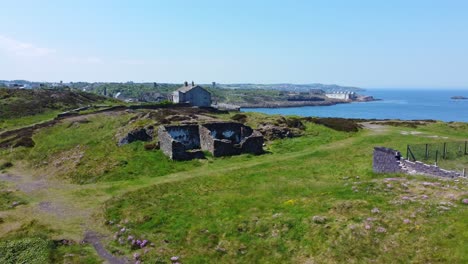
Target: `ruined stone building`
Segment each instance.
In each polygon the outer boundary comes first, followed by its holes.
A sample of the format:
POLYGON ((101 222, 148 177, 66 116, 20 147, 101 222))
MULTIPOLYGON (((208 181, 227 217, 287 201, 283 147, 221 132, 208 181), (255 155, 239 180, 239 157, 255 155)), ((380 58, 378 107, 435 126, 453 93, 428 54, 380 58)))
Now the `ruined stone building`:
POLYGON ((172 97, 172 101, 175 103, 188 103, 193 106, 206 107, 210 107, 212 102, 211 97, 211 93, 202 87, 193 83, 190 85, 186 81, 182 87, 173 92, 172 97))
POLYGON ((211 123, 196 125, 191 124, 187 125, 174 125, 160 126, 158 132, 159 141, 160 147, 164 154, 174 160, 187 160, 204 157, 203 151, 208 151, 215 157, 236 155, 244 153, 261 154, 263 151, 263 137, 261 133, 249 127, 239 123, 231 122, 216 122, 211 123))

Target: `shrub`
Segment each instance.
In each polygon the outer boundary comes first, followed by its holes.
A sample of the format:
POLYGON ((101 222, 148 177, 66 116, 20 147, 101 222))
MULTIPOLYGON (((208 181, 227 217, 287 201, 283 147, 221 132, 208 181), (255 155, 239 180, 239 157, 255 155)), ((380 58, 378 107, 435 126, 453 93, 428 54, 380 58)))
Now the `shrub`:
POLYGON ((241 123, 245 123, 247 120, 247 116, 244 114, 235 114, 235 115, 231 117, 231 120, 237 121, 241 123))
POLYGON ((25 238, 23 239, 10 241, 0 242, 0 263, 31 263, 29 264, 37 263, 39 264, 44 263, 48 263, 49 261, 50 250, 51 246, 49 242, 43 239, 39 238, 25 238))

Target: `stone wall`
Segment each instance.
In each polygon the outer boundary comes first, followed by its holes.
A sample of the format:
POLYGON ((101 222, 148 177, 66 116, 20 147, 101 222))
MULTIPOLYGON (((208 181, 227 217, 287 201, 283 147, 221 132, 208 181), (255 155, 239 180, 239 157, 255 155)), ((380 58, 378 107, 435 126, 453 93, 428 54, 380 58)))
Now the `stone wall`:
POLYGON ((398 173, 402 172, 400 165, 401 153, 395 150, 389 148, 381 147, 375 147, 373 157, 373 168, 374 172, 381 173, 398 173))
POLYGON ((258 131, 253 131, 251 135, 245 138, 241 141, 241 146, 243 154, 244 153, 249 153, 257 155, 263 153, 263 149, 264 139, 262 134, 258 131))
POLYGON ((445 170, 437 166, 433 165, 429 165, 418 161, 414 162, 407 160, 402 160, 401 163, 402 170, 406 172, 404 173, 411 174, 420 174, 433 176, 444 177, 453 178, 463 176, 462 174, 455 171, 445 170))
POLYGON ((395 173, 416 174, 440 177, 446 177, 451 178, 463 176, 460 172, 446 170, 434 165, 429 165, 418 161, 414 162, 407 160, 401 158, 401 152, 389 148, 381 147, 374 147, 373 164, 373 168, 374 172, 379 173, 395 173))
POLYGON ((243 153, 261 154, 263 151, 263 145, 264 141, 261 133, 249 127, 239 123, 231 122, 218 122, 199 125, 161 126, 158 131, 161 150, 172 159, 178 160, 183 159, 197 158, 200 154, 197 153, 195 158, 186 153, 200 151, 209 151, 214 157, 237 155, 243 153))
POLYGON ((177 126, 165 126, 166 130, 170 135, 173 139, 181 143, 188 149, 195 149, 200 148, 200 144, 199 129, 197 125, 181 125, 177 126))
POLYGON ((217 123, 212 123, 200 125, 200 136, 202 149, 211 152, 215 157, 224 156, 237 155, 243 153, 248 153, 259 154, 263 152, 263 136, 257 131, 255 131, 249 127, 239 123, 231 122, 219 122, 217 123))
POLYGON ((200 142, 198 129, 198 125, 183 125, 179 126, 160 126, 158 130, 158 136, 160 147, 164 154, 170 158, 174 160, 188 160, 196 158, 203 158, 204 156, 200 148, 200 142))

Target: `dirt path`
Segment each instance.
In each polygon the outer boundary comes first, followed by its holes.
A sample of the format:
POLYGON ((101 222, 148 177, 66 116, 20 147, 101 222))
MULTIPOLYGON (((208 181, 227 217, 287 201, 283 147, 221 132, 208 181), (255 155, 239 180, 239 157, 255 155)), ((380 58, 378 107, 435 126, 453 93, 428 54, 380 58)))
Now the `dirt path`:
POLYGON ((363 122, 361 123, 360 123, 364 128, 369 130, 372 131, 373 134, 382 134, 387 132, 388 130, 388 126, 384 125, 377 124, 370 122, 363 122))
POLYGON ((126 259, 120 258, 114 256, 109 252, 108 252, 102 244, 100 235, 95 232, 91 231, 86 231, 85 234, 84 242, 92 244, 99 256, 106 261, 111 264, 125 264, 130 262, 126 259))

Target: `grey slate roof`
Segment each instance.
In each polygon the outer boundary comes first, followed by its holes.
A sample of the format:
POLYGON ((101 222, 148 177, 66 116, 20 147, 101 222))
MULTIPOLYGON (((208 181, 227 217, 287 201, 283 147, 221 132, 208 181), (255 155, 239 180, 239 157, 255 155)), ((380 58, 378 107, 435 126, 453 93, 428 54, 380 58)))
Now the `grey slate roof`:
POLYGON ((190 86, 183 86, 180 88, 176 90, 183 93, 185 93, 197 87, 204 89, 201 86, 197 85, 193 86, 189 85, 190 86))

